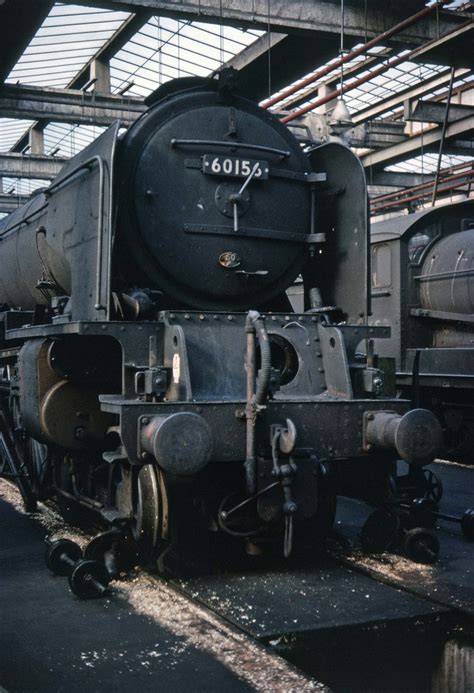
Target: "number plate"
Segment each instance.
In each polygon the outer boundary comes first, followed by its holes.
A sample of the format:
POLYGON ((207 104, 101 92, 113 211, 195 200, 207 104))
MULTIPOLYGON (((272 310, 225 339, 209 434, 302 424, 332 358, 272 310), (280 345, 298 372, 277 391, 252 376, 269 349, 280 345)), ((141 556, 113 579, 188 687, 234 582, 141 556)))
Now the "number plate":
POLYGON ((253 179, 268 179, 269 171, 269 165, 267 161, 224 156, 219 156, 207 154, 202 157, 202 170, 205 174, 230 177, 243 178, 247 178, 256 166, 257 166, 253 179))

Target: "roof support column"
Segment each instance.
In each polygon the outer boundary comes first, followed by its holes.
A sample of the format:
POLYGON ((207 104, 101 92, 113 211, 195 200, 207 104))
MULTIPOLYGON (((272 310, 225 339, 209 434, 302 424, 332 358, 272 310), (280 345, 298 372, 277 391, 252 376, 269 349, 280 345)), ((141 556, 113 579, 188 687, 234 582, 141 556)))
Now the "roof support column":
POLYGON ((30 129, 28 134, 29 140, 29 146, 30 154, 35 155, 44 155, 44 133, 43 126, 38 123, 30 129))
POLYGON ((102 58, 96 58, 91 62, 90 69, 90 79, 94 81, 94 91, 106 94, 111 94, 110 67, 109 60, 102 58))

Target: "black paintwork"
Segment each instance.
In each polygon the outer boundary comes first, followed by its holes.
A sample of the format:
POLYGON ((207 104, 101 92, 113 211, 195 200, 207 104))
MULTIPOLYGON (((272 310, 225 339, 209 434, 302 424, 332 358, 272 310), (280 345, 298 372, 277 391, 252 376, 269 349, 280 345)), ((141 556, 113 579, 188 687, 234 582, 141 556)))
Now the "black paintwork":
POLYGON ((379 223, 372 227, 372 250, 373 268, 371 325, 391 326, 391 338, 377 343, 377 352, 395 357, 397 365, 397 381, 405 396, 417 398, 420 405, 432 409, 439 417, 445 431, 444 455, 470 462, 474 460, 474 411, 472 407, 472 389, 474 385, 474 335, 472 294, 473 278, 472 260, 474 249, 474 200, 468 200, 379 223), (413 373, 416 364, 415 355, 419 349, 418 366, 419 376, 413 373))
POLYGON ((391 480, 396 450, 379 450, 365 440, 365 418, 387 410, 401 416, 411 405, 395 396, 388 359, 383 365, 371 348, 372 338, 388 339, 391 330, 366 325, 370 307, 367 194, 363 169, 357 158, 343 145, 332 143, 306 152, 279 119, 232 92, 232 81, 179 80, 155 93, 149 110, 120 137, 118 123, 68 163, 54 183, 28 206, 0 222, 1 259, 0 300, 6 309, 1 315, 2 408, 9 413, 16 435, 2 453, 9 466, 42 497, 56 496, 66 518, 79 522, 92 509, 107 523, 123 523, 147 546, 158 550, 184 533, 199 560, 201 539, 213 530, 231 531, 218 510, 245 500, 240 537, 279 538, 286 523, 287 544, 291 545, 291 516, 312 541, 319 532, 305 522, 310 507, 314 524, 326 529, 332 520, 335 493, 357 495, 377 504, 394 501, 391 480), (193 430, 202 436, 198 466, 186 434, 181 439, 179 469, 157 464, 155 435, 164 417, 182 411, 195 414, 178 420, 200 422, 193 430), (301 271, 304 287, 304 305, 294 312, 285 291, 301 271), (252 487, 268 493, 251 475, 275 483, 269 502, 257 504, 246 497, 252 487), (257 345, 250 309, 261 309, 257 345), (262 399, 257 402, 251 368, 254 360, 262 399), (297 431, 290 448, 274 434, 290 437, 289 430, 297 431), (271 363, 264 347, 270 339, 271 363), (243 461, 251 472, 245 481, 243 461))

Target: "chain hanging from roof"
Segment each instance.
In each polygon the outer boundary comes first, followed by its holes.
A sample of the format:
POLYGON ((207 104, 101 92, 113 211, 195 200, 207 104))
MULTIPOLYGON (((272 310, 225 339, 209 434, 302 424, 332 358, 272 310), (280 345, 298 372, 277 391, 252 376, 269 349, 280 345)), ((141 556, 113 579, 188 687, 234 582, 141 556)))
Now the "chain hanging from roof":
MULTIPOLYGON (((337 98, 336 105, 332 113, 330 121, 330 125, 335 132, 338 133, 352 126, 353 124, 352 118, 343 95, 344 93, 344 64, 341 59, 340 70, 340 96, 337 98)), ((340 49, 339 54, 342 59, 346 51, 344 47, 344 0, 341 0, 341 13, 340 36, 340 49)))

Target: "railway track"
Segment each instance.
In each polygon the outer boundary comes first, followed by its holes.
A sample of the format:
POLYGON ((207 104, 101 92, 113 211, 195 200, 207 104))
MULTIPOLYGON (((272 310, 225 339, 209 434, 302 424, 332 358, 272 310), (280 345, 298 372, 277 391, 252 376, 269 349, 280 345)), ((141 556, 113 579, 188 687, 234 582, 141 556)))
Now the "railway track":
MULTIPOLYGON (((473 546, 464 541, 450 528, 442 528, 442 545, 448 544, 438 566, 423 566, 391 554, 374 557, 364 555, 356 548, 357 538, 354 534, 354 519, 362 518, 362 508, 352 502, 340 508, 334 537, 325 557, 311 567, 294 570, 258 571, 166 581, 137 567, 113 583, 107 599, 92 603, 92 608, 124 608, 162 629, 172 632, 182 644, 164 658, 177 663, 188 648, 196 649, 225 664, 238 678, 256 690, 325 690, 321 680, 338 689, 337 665, 327 643, 331 643, 343 658, 355 647, 354 638, 369 647, 381 649, 380 632, 388 645, 392 637, 405 638, 410 631, 419 641, 436 642, 438 650, 451 633, 470 639, 473 602, 469 574, 458 564, 468 560, 473 546), (445 580, 456 563, 457 585, 445 580)), ((51 504, 40 504, 39 512, 27 519, 39 532, 37 551, 44 535, 69 538, 84 546, 92 536, 66 525, 51 504)), ((11 483, 0 480, 0 497, 23 514, 20 496, 11 483)), ((80 609, 83 604, 69 595, 65 582, 51 577, 43 566, 41 579, 46 585, 52 584, 80 609)), ((472 472, 450 464, 439 466, 450 485, 454 477, 472 472)), ((106 651, 99 655, 86 654, 86 661, 106 666, 106 651)), ((142 655, 144 668, 150 665, 159 647, 142 655)), ((385 662, 387 654, 383 646, 380 655, 385 662)), ((357 678, 354 664, 348 670, 357 678)), ((425 653, 427 667, 432 658, 425 653)), ((459 479, 460 486, 465 487, 465 479, 459 479)), ((393 668, 405 669, 399 662, 393 668)))

